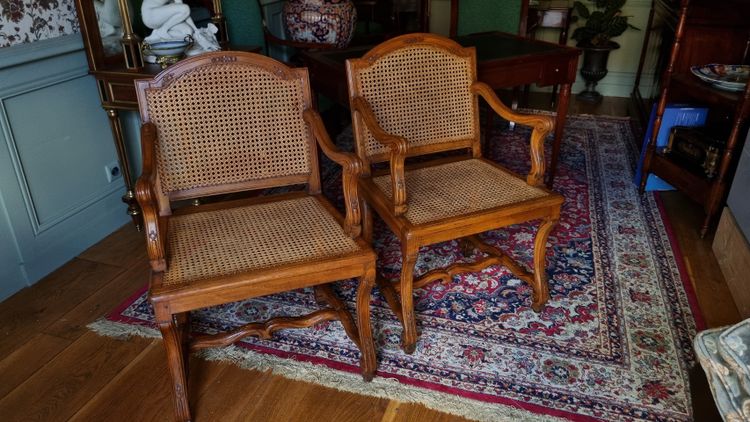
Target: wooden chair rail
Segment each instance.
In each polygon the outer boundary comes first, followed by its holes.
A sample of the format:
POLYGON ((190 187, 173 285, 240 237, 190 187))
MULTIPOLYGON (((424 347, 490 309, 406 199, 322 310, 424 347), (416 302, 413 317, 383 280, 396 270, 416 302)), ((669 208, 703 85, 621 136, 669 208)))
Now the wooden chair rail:
POLYGON ((246 324, 229 332, 210 335, 194 335, 190 342, 190 350, 195 351, 207 348, 227 346, 249 336, 257 336, 262 339, 270 339, 275 331, 288 328, 306 328, 325 321, 340 320, 346 332, 358 347, 360 347, 359 335, 354 321, 343 303, 335 294, 329 285, 319 285, 315 287, 316 297, 324 300, 329 306, 323 309, 298 317, 276 317, 264 322, 246 324))

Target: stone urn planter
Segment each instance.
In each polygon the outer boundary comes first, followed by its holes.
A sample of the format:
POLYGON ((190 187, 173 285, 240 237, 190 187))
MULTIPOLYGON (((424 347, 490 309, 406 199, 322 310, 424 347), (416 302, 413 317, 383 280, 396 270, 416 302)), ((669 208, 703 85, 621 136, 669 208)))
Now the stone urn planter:
POLYGON ((287 0, 283 8, 284 21, 288 35, 295 41, 334 45, 340 48, 346 47, 351 40, 355 29, 357 12, 351 0, 287 0))
POLYGON ((595 103, 602 100, 602 95, 596 91, 596 86, 598 82, 606 76, 608 72, 607 65, 609 55, 611 51, 620 48, 620 45, 613 41, 609 41, 608 43, 602 46, 595 46, 585 43, 580 43, 577 47, 583 49, 583 63, 580 72, 586 82, 586 86, 585 90, 578 94, 577 98, 584 101, 595 103))

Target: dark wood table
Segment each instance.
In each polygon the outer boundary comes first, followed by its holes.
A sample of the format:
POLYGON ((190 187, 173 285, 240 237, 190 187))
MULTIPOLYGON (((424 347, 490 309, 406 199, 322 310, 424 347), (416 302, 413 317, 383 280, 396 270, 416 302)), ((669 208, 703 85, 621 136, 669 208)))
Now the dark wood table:
MULTIPOLYGON (((551 187, 554 179, 572 85, 575 80, 580 50, 574 48, 499 32, 490 32, 457 37, 456 41, 465 46, 472 46, 476 47, 478 66, 478 78, 495 89, 512 87, 534 83, 541 86, 554 85, 561 85, 558 99, 553 144, 548 173, 547 185, 551 187)), ((315 92, 323 95, 348 108, 348 96, 345 69, 345 61, 350 58, 362 57, 372 46, 364 46, 338 50, 303 51, 302 56, 310 72, 311 83, 315 92)))

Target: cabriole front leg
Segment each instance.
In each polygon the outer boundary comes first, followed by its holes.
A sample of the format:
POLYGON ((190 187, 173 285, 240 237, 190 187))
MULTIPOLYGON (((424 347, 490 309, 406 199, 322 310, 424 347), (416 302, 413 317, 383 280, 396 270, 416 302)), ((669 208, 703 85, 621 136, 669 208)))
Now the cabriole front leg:
POLYGON ((400 284, 401 303, 403 332, 402 333, 402 348, 406 354, 412 354, 416 348, 417 334, 413 298, 413 275, 417 258, 418 248, 412 251, 407 248, 407 240, 403 238, 402 255, 402 264, 400 284))
POLYGON ((549 290, 546 269, 546 246, 549 234, 559 220, 549 218, 542 221, 540 226, 536 235, 534 245, 534 269, 532 291, 532 309, 536 312, 540 312, 549 299, 549 290))
POLYGON ((176 318, 169 318, 165 320, 158 321, 159 328, 161 332, 164 346, 167 356, 167 364, 171 376, 176 420, 181 421, 190 421, 191 417, 190 413, 187 388, 186 363, 187 355, 184 353, 183 336, 182 328, 178 326, 176 318))
POLYGON ((357 318, 360 343, 361 361, 361 370, 364 381, 372 381, 376 368, 376 356, 372 333, 370 312, 371 290, 375 283, 376 273, 375 268, 373 267, 368 270, 364 276, 360 277, 356 304, 357 318))

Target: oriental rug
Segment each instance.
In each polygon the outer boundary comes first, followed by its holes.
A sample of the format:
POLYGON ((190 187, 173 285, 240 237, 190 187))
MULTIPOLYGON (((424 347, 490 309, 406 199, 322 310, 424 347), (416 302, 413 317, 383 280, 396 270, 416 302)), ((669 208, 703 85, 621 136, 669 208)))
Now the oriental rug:
MULTIPOLYGON (((702 326, 682 262, 657 196, 639 195, 631 180, 637 152, 629 120, 625 119, 572 115, 568 120, 554 189, 565 196, 561 220, 549 238, 548 259, 551 299, 539 315, 530 308, 531 289, 502 266, 454 277, 451 283, 432 285, 416 291, 417 326, 421 334, 415 354, 406 356, 399 348, 400 324, 376 290, 372 302, 373 327, 378 353, 378 374, 373 382, 364 384, 358 374, 359 353, 338 322, 321 324, 309 330, 280 330, 271 341, 249 338, 235 346, 204 352, 205 359, 233 361, 246 368, 271 369, 277 374, 363 394, 421 403, 431 408, 478 420, 616 420, 691 421, 691 406, 687 370, 694 362, 691 339, 702 326)), ((210 333, 284 313, 302 314, 317 306, 309 291, 294 291, 197 312, 193 318, 195 331, 210 333)), ((152 312, 143 291, 90 327, 105 335, 132 334, 159 337, 152 323, 152 312)), ((528 132, 520 128, 512 131, 497 129, 489 141, 489 157, 523 174, 528 168, 528 132)), ((483 238, 530 267, 535 223, 483 233, 483 238)), ((375 247, 379 255, 379 269, 386 278, 397 279, 400 271, 400 250, 397 238, 377 219, 375 247)), ((455 241, 421 249, 416 274, 464 260, 455 241)), ((340 203, 339 174, 330 163, 324 164, 327 194, 340 203)), ((353 307, 356 282, 338 282, 337 291, 353 307)), ((351 132, 338 137, 339 145, 351 145, 351 132)))

